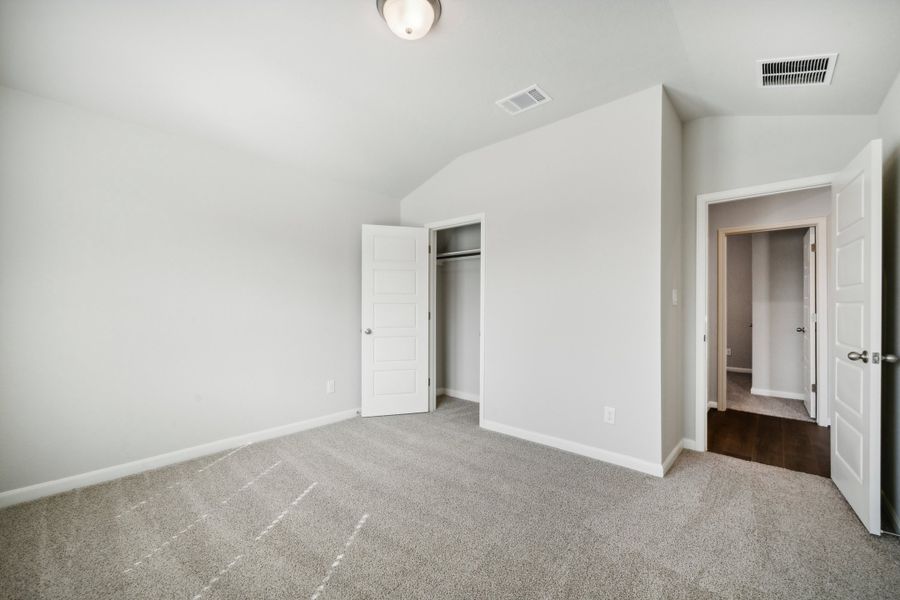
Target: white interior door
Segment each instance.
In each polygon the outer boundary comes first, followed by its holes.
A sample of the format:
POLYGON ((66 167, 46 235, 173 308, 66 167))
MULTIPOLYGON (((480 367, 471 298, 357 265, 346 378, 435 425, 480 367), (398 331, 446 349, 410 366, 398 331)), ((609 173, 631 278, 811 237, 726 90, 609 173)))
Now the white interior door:
POLYGON ((834 240, 830 253, 833 274, 829 299, 830 316, 833 320, 829 357, 833 370, 829 395, 831 418, 831 475, 836 485, 870 532, 880 535, 880 429, 881 425, 880 384, 881 305, 882 159, 881 140, 876 140, 869 143, 857 157, 839 174, 832 187, 832 216, 834 240))
POLYGON ((425 228, 363 225, 362 230, 361 401, 361 415, 365 417, 428 411, 428 264, 427 233, 425 228))
POLYGON ((803 238, 803 324, 802 328, 803 338, 803 356, 802 360, 804 376, 804 404, 810 417, 815 418, 817 409, 816 400, 816 264, 815 250, 816 230, 814 227, 807 230, 803 238))

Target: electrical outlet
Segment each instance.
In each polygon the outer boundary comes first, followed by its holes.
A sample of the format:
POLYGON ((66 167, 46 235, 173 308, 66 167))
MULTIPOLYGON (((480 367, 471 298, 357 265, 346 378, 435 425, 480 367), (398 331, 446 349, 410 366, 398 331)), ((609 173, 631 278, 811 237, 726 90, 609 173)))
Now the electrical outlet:
POLYGON ((326 385, 326 392, 327 394, 331 394, 335 393, 335 381, 333 380, 327 380, 326 385))
POLYGON ((672 306, 678 306, 679 301, 678 296, 678 289, 674 288, 672 290, 672 306))
POLYGON ((615 408, 607 406, 604 409, 604 421, 609 424, 615 424, 615 408))
POLYGON ((732 350, 731 348, 727 348, 726 351, 726 355, 728 356, 732 356, 732 350))

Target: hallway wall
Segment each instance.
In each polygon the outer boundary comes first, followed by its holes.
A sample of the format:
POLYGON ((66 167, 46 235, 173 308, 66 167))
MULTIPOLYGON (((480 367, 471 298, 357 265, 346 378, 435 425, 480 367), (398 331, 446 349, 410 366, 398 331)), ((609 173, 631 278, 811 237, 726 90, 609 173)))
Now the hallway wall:
POLYGON ((750 235, 727 236, 727 249, 728 272, 727 281, 727 341, 731 354, 727 356, 726 365, 731 368, 751 371, 753 362, 752 351, 752 289, 752 252, 750 235))

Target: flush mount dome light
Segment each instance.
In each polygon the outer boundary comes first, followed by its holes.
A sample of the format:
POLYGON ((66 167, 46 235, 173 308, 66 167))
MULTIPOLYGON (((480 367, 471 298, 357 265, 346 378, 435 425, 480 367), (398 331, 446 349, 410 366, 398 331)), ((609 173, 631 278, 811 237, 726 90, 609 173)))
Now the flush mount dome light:
POLYGON ((376 0, 379 12, 385 20, 392 32, 399 37, 406 40, 416 40, 425 36, 439 19, 441 14, 441 7, 440 0, 376 0))

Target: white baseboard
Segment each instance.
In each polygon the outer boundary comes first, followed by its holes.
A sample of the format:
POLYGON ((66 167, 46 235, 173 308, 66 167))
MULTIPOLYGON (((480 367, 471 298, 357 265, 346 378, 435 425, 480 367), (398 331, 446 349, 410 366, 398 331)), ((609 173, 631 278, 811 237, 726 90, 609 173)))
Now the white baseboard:
POLYGON ((718 406, 717 402, 713 401, 708 401, 707 405, 709 409, 710 408, 718 408, 718 406))
POLYGON ((662 464, 664 474, 667 473, 670 468, 675 461, 683 450, 683 440, 680 440, 665 459, 662 464))
POLYGON ((882 501, 886 509, 888 516, 892 521, 892 525, 895 533, 900 533, 900 518, 895 508, 888 499, 883 489, 881 495, 882 501))
POLYGON ((682 445, 683 449, 695 451, 701 451, 698 443, 693 439, 687 438, 682 439, 682 445))
POLYGON ((662 464, 644 460, 591 446, 563 439, 486 420, 482 420, 480 426, 485 429, 525 440, 592 458, 641 472, 659 477, 664 476, 664 469, 662 464))
POLYGON ((797 400, 804 400, 805 398, 804 393, 799 393, 751 387, 751 395, 757 395, 768 396, 786 399, 797 400))
POLYGON ((737 367, 729 366, 725 368, 728 372, 745 373, 749 374, 753 372, 751 368, 737 367))
POLYGON ((55 480, 10 490, 0 493, 0 508, 108 481, 227 450, 251 443, 279 437, 345 420, 356 416, 359 409, 353 408, 324 416, 236 436, 134 461, 100 469, 55 480))
POLYGON ((436 393, 438 396, 443 395, 447 395, 459 399, 474 402, 480 402, 480 394, 465 392, 449 388, 437 388, 436 393))

